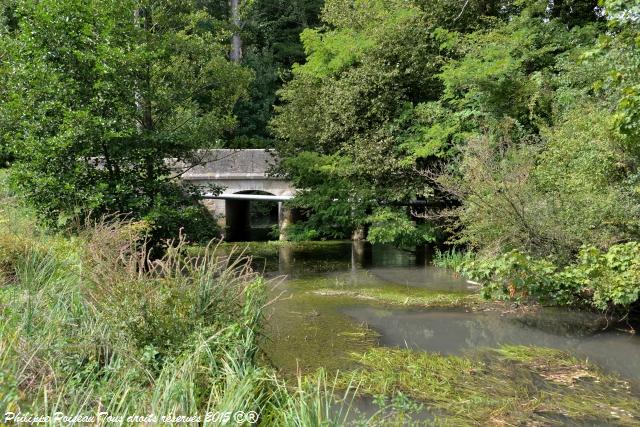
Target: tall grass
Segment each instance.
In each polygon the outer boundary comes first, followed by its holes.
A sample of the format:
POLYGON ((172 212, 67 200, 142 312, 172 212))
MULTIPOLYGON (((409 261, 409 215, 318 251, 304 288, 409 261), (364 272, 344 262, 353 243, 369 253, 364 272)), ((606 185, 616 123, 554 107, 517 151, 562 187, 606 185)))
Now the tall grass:
MULTIPOLYGON (((306 380, 290 387, 277 380, 272 368, 258 364, 258 338, 261 333, 262 311, 265 304, 265 281, 252 270, 247 257, 222 254, 214 243, 202 253, 188 255, 183 237, 167 243, 162 259, 151 259, 144 240, 145 225, 112 218, 91 224, 73 237, 47 233, 38 227, 28 209, 20 206, 17 199, 3 189, 0 193, 0 224, 12 224, 0 228, 0 417, 10 412, 45 416, 59 412, 69 416, 103 414, 96 423, 112 425, 130 425, 126 418, 131 415, 182 416, 204 415, 208 412, 254 411, 260 415, 259 425, 337 425, 342 405, 333 403, 335 390, 326 387, 324 376, 314 389, 306 380)), ((48 425, 64 425, 68 423, 51 417, 48 425)), ((221 424, 214 421, 190 424, 221 424)))
POLYGON ((433 257, 433 264, 439 267, 448 269, 460 273, 462 265, 467 262, 472 261, 475 257, 473 252, 459 250, 455 248, 450 248, 449 250, 441 251, 440 249, 436 249, 433 257))

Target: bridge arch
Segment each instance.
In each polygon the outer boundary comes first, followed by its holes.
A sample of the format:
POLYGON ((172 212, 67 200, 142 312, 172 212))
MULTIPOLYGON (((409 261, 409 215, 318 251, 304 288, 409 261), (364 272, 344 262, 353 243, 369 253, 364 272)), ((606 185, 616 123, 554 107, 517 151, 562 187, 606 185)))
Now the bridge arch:
POLYGON ((282 202, 266 198, 277 195, 261 190, 243 190, 228 196, 240 195, 253 196, 268 196, 262 199, 256 197, 244 199, 231 198, 224 199, 225 204, 226 232, 225 238, 230 241, 269 240, 272 234, 274 227, 280 226, 280 213, 282 209, 282 202))
POLYGON ((237 240, 248 236, 239 231, 247 225, 247 217, 252 201, 263 200, 278 205, 278 220, 281 230, 290 222, 288 210, 282 208, 282 202, 292 198, 295 194, 295 189, 290 182, 268 172, 279 162, 276 156, 271 150, 255 149, 247 149, 239 150, 221 149, 219 150, 210 150, 201 153, 203 160, 202 164, 191 169, 180 178, 184 181, 201 188, 205 199, 204 204, 211 212, 219 218, 219 223, 226 232, 225 238, 237 240), (210 186, 215 186, 223 189, 222 194, 210 193, 210 186), (231 228, 235 232, 236 236, 227 235, 231 228))

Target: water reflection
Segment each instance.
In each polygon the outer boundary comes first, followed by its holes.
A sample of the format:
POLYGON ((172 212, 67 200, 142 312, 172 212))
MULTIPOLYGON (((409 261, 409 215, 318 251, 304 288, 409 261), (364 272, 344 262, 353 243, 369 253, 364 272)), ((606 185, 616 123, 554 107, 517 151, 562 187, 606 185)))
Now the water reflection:
POLYGON ((365 322, 380 334, 380 345, 405 347, 444 354, 459 355, 473 349, 485 347, 494 347, 505 344, 549 347, 568 351, 578 357, 589 359, 601 367, 636 381, 640 380, 640 341, 637 337, 621 332, 610 332, 592 333, 598 323, 599 317, 594 315, 563 312, 559 310, 547 311, 520 317, 504 316, 492 312, 472 313, 457 311, 432 311, 391 310, 362 306, 343 309, 344 313, 360 322, 365 322), (536 317, 542 317, 547 325, 544 329, 533 327, 536 317), (553 329, 548 326, 552 324, 556 325, 553 329))
POLYGON ((258 271, 262 271, 269 276, 287 276, 288 280, 316 277, 340 282, 351 287, 374 286, 382 286, 389 284, 401 285, 450 292, 471 292, 467 282, 445 270, 425 263, 425 253, 406 251, 387 246, 373 246, 365 242, 322 242, 324 243, 294 244, 265 246, 258 250, 255 244, 249 247, 249 252, 254 258, 254 266, 258 271))
POLYGON ((427 292, 472 292, 465 280, 429 264, 427 250, 405 251, 386 246, 372 246, 362 242, 318 242, 307 244, 292 244, 249 243, 246 252, 253 256, 255 268, 270 277, 285 276, 273 293, 283 293, 285 298, 270 307, 268 329, 271 333, 268 351, 278 366, 295 365, 315 368, 332 363, 342 369, 349 352, 360 351, 373 344, 370 339, 358 338, 353 328, 363 322, 381 334, 379 340, 381 345, 406 347, 449 354, 460 354, 475 348, 509 344, 543 346, 565 350, 581 358, 588 358, 607 370, 618 372, 626 377, 640 381, 640 338, 626 333, 599 331, 598 316, 564 310, 545 310, 538 315, 520 316, 501 316, 497 313, 471 313, 441 310, 391 310, 367 300, 355 301, 314 294, 312 290, 329 288, 356 291, 360 288, 380 287, 395 291, 405 288, 423 289, 427 292))

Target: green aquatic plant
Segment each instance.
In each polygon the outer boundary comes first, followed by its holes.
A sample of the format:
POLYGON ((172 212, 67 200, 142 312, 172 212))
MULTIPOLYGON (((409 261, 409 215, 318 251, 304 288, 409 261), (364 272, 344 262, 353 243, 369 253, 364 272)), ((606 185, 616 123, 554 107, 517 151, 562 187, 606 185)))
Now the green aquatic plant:
POLYGON ((343 302, 307 293, 300 293, 282 297, 266 308, 264 313, 267 320, 260 342, 267 363, 278 368, 278 373, 287 380, 295 380, 298 374, 312 374, 321 368, 330 373, 353 366, 353 362, 349 356, 349 352, 360 352, 376 345, 379 335, 362 324, 358 324, 339 311, 343 302))
MULTIPOLYGON (((355 395, 347 387, 345 392, 338 389, 338 377, 329 378, 325 370, 321 369, 314 374, 305 376, 298 375, 293 385, 282 381, 275 380, 276 386, 272 398, 278 410, 270 413, 271 418, 263 420, 268 425, 276 425, 286 427, 326 426, 340 426, 347 425, 352 409, 355 395)), ((355 384, 349 384, 355 387, 355 384)))
POLYGON ((467 262, 471 261, 475 258, 475 254, 470 251, 464 251, 453 248, 443 251, 437 248, 436 249, 433 256, 433 264, 439 267, 449 269, 459 273, 461 271, 461 267, 467 262))
POLYGON ((389 286, 387 287, 359 288, 353 290, 329 288, 325 289, 317 289, 311 292, 315 295, 330 297, 339 297, 356 300, 385 305, 426 308, 437 307, 459 307, 474 308, 484 304, 479 295, 475 294, 452 293, 427 291, 417 288, 411 288, 403 287, 399 289, 389 286))
POLYGON ((352 357, 359 363, 359 368, 343 374, 341 386, 346 387, 354 380, 359 384, 358 393, 370 396, 393 396, 401 393, 414 401, 423 403, 441 425, 518 424, 526 422, 545 424, 562 422, 593 423, 625 425, 636 425, 640 417, 640 402, 628 383, 613 375, 606 375, 589 363, 576 359, 561 351, 544 348, 521 346, 504 346, 499 348, 481 350, 466 356, 448 356, 405 349, 374 348, 352 357))

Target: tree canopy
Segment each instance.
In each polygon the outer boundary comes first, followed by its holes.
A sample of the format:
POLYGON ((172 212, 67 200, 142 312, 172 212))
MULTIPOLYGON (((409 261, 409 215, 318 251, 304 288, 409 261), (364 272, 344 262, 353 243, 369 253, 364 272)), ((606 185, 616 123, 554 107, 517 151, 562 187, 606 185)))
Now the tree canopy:
POLYGON ((275 173, 290 180, 299 191, 291 204, 305 219, 289 230, 291 239, 348 238, 354 231, 371 241, 408 246, 433 242, 464 245, 487 259, 512 266, 529 260, 546 272, 547 260, 560 269, 590 257, 634 258, 633 243, 640 237, 639 163, 640 121, 639 39, 640 6, 637 1, 607 0, 379 0, 209 1, 182 0, 144 1, 7 0, 3 3, 0 25, 0 164, 12 163, 12 180, 45 220, 62 226, 74 217, 127 211, 152 221, 159 236, 175 234, 180 227, 211 231, 194 191, 178 184, 167 160, 174 159, 187 166, 198 163, 198 149, 226 146, 240 148, 275 147, 282 161, 275 173))
POLYGON ((279 93, 284 102, 271 124, 280 141, 278 148, 285 161, 281 171, 305 191, 296 203, 312 211, 307 227, 320 236, 338 236, 357 226, 371 226, 371 240, 397 242, 409 235, 417 241, 430 241, 441 231, 455 231, 457 241, 495 250, 517 248, 569 256, 582 244, 593 243, 603 246, 636 235, 636 205, 629 179, 636 173, 632 144, 622 142, 621 134, 631 134, 637 121, 624 110, 634 105, 634 91, 622 81, 636 75, 628 43, 637 23, 628 17, 624 24, 615 18, 614 7, 626 11, 619 3, 603 6, 594 1, 465 1, 452 8, 451 2, 328 1, 323 9, 323 28, 304 30, 302 38, 307 56, 305 64, 293 66, 293 79, 279 93), (431 207, 410 218, 401 203, 424 198, 431 207), (339 218, 330 224, 324 217, 339 218), (514 192, 520 200, 509 198, 514 192))
POLYGON ((14 183, 46 220, 62 225, 72 217, 118 212, 150 218, 161 234, 176 233, 181 224, 194 229, 203 221, 203 212, 184 189, 178 188, 171 178, 177 171, 169 169, 167 158, 191 164, 198 161, 196 150, 221 146, 223 134, 235 125, 233 109, 239 99, 246 94, 251 72, 227 60, 226 25, 193 1, 94 1, 56 0, 36 2, 17 1, 10 6, 10 17, 16 22, 1 33, 7 59, 0 75, 5 93, 0 116, 11 125, 3 127, 2 141, 10 141, 15 163, 12 169, 14 183))

